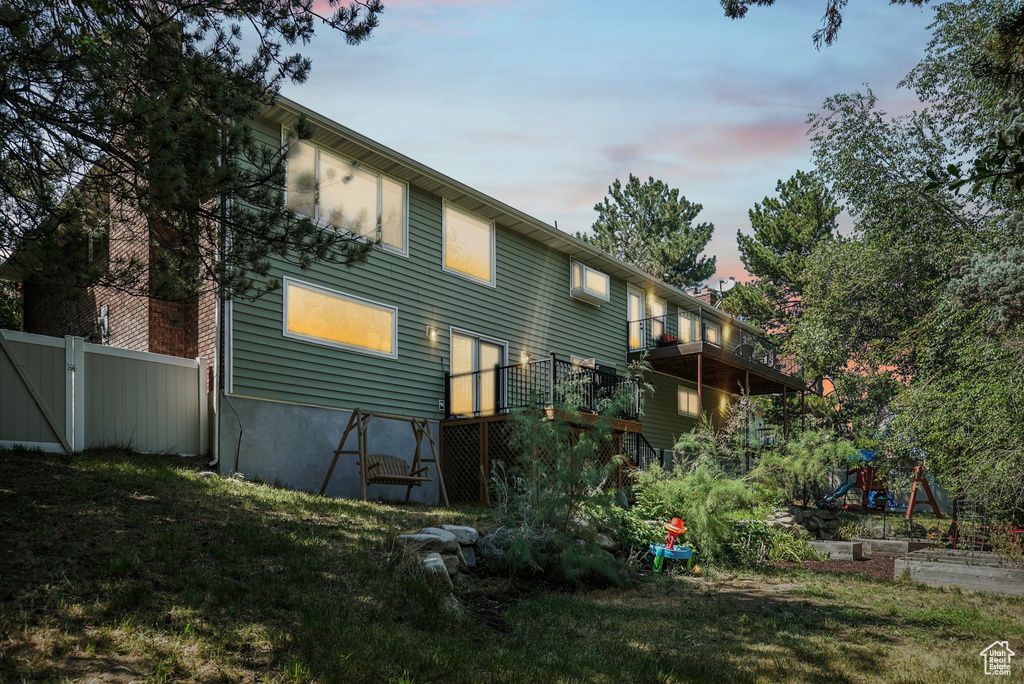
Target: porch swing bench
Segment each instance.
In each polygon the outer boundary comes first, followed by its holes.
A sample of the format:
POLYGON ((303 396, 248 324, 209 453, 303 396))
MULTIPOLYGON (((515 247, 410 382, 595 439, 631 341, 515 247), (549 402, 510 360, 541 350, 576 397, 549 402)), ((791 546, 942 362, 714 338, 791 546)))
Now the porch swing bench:
POLYGON ((356 455, 360 478, 362 500, 367 500, 366 489, 368 485, 407 486, 405 501, 409 501, 412 488, 432 481, 426 464, 433 463, 438 477, 441 502, 445 507, 449 505, 435 442, 426 419, 369 412, 356 408, 352 412, 349 422, 342 436, 320 491, 320 496, 324 495, 340 455, 356 455), (408 422, 411 426, 415 440, 415 453, 411 464, 394 455, 380 453, 368 454, 367 433, 369 423, 373 417, 394 421, 408 422), (345 449, 346 441, 353 430, 357 437, 357 449, 345 449), (431 458, 422 458, 422 442, 426 437, 431 450, 431 458))
POLYGON ((433 479, 423 473, 428 473, 428 467, 424 466, 410 472, 410 466, 404 460, 388 454, 368 454, 366 458, 367 464, 366 470, 367 474, 366 484, 370 485, 374 484, 393 485, 409 485, 418 486, 425 482, 429 482, 433 479))

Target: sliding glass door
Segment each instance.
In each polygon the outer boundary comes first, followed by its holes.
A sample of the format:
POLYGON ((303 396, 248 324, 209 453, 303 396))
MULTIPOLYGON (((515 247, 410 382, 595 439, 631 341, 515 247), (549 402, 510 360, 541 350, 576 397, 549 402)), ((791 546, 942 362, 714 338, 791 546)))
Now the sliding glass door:
POLYGON ((451 370, 452 376, 451 391, 451 414, 456 415, 493 415, 500 406, 500 393, 504 389, 498 385, 500 380, 495 368, 505 364, 507 345, 503 342, 459 331, 453 330, 451 336, 451 370))

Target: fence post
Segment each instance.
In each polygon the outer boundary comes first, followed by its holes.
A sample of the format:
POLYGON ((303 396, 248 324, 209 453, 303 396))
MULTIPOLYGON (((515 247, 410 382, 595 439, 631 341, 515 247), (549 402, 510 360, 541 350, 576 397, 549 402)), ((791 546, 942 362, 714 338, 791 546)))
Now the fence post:
POLYGON ((84 447, 84 339, 65 335, 65 434, 69 451, 74 452, 81 451, 84 447))
POLYGON ((207 391, 207 368, 208 360, 204 357, 197 357, 197 364, 198 381, 197 392, 198 430, 198 436, 197 453, 201 455, 207 455, 209 422, 207 391))
POLYGON ((555 353, 551 351, 550 356, 550 376, 549 399, 552 409, 555 405, 555 388, 557 377, 556 365, 555 360, 556 360, 555 353))
POLYGON ((445 384, 444 391, 444 409, 443 414, 446 420, 451 416, 451 373, 445 370, 444 375, 445 384))
POLYGON ((502 390, 503 384, 501 376, 501 372, 502 368, 500 363, 494 365, 494 395, 495 405, 494 414, 497 415, 504 411, 504 407, 502 404, 502 390))

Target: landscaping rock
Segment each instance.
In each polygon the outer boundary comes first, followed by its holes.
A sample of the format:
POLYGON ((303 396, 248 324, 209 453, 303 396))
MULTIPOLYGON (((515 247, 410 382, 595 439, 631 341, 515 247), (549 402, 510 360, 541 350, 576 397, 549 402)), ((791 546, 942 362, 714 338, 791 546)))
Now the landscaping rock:
POLYGON ((464 614, 464 608, 457 598, 453 594, 449 594, 442 598, 440 602, 441 609, 455 617, 462 617, 464 614))
POLYGON ((479 534, 476 529, 468 526, 447 525, 443 525, 442 529, 454 535, 459 544, 463 546, 471 546, 476 544, 479 538, 479 534))
POLYGON ((595 537, 595 544, 603 550, 614 553, 618 547, 614 539, 604 534, 598 533, 595 537))
POLYGON ((477 564, 476 551, 474 547, 470 546, 463 546, 461 550, 467 569, 472 569, 476 568, 477 564))
POLYGON ((805 521, 804 525, 807 530, 811 532, 814 532, 818 530, 821 522, 819 518, 815 517, 811 517, 810 519, 805 521))
POLYGON ((426 580, 430 583, 435 583, 441 586, 450 592, 453 586, 450 575, 444 560, 440 554, 436 553, 431 553, 422 559, 422 567, 426 580))
POLYGON ((458 555, 452 554, 443 554, 441 557, 445 565, 447 571, 450 577, 454 577, 459 573, 460 565, 464 566, 465 564, 458 555))
POLYGON ((437 527, 427 527, 419 530, 418 534, 425 534, 435 536, 448 541, 454 541, 458 544, 458 540, 454 533, 437 527))
POLYGON ((422 552, 456 553, 459 547, 458 543, 450 533, 447 539, 431 534, 418 533, 420 534, 409 534, 396 537, 396 543, 410 549, 422 552))
POLYGON ((212 471, 201 471, 196 473, 197 477, 202 478, 212 478, 217 474, 212 471))

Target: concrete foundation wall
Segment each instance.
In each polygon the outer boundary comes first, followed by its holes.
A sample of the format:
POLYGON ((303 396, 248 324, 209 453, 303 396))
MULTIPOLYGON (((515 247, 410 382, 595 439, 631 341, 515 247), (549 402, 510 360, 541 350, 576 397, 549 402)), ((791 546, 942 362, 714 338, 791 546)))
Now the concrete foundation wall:
MULTIPOLYGON (((221 396, 219 440, 221 474, 235 473, 236 449, 238 454, 238 471, 248 479, 256 478, 300 490, 318 493, 351 414, 348 410, 321 408, 232 396, 221 396), (241 426, 241 445, 239 449, 239 430, 241 426)), ((368 427, 368 452, 394 455, 412 464, 416 445, 411 425, 407 422, 373 418, 368 427)), ((343 454, 339 458, 325 494, 332 497, 360 498, 360 482, 356 456, 343 454)), ((429 475, 433 481, 413 488, 410 501, 435 504, 439 501, 438 479, 435 464, 428 463, 429 475)), ((367 490, 368 500, 404 501, 406 487, 370 485, 367 490)), ((346 449, 357 450, 357 437, 354 429, 345 445, 346 449)), ((421 458, 431 458, 429 442, 424 438, 421 458)), ((432 421, 431 431, 437 444, 438 424, 432 421)))

